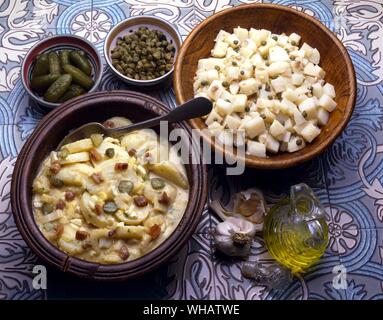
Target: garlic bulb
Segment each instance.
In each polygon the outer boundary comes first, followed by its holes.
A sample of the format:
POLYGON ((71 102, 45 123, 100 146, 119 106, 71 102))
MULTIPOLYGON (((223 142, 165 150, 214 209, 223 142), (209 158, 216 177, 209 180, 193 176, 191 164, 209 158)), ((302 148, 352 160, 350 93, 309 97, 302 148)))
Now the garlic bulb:
POLYGON ((210 203, 210 206, 214 211, 221 219, 225 220, 229 217, 236 217, 245 219, 250 222, 254 223, 256 226, 256 231, 262 230, 264 217, 266 212, 265 206, 265 202, 263 194, 260 190, 253 188, 243 191, 239 192, 234 195, 233 204, 233 209, 229 210, 225 209, 219 201, 215 200, 210 203))
POLYGON ((225 221, 218 224, 215 231, 214 236, 214 242, 216 249, 229 256, 238 257, 245 257, 249 256, 252 240, 255 234, 255 225, 241 218, 229 217, 225 221))

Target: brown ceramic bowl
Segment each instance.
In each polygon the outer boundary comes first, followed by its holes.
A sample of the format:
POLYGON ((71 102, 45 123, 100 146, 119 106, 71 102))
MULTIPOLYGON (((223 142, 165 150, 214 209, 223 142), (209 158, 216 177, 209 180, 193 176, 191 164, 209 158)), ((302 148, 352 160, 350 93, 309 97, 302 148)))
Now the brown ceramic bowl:
MULTIPOLYGON (((51 244, 43 235, 35 222, 32 207, 32 183, 42 162, 50 151, 54 150, 64 136, 71 130, 89 122, 96 121, 101 122, 113 116, 124 116, 129 118, 134 122, 142 121, 169 112, 169 108, 157 100, 144 94, 128 91, 111 91, 86 94, 67 102, 44 117, 23 147, 16 163, 12 179, 11 194, 11 203, 16 223, 21 234, 29 246, 41 259, 63 271, 96 280, 122 280, 140 276, 162 264, 181 249, 193 232, 200 219, 206 198, 207 190, 207 180, 205 164, 189 164, 185 165, 190 186, 189 201, 183 217, 176 229, 161 245, 141 258, 121 264, 105 265, 88 262, 68 255, 51 244)), ((190 139, 190 129, 186 123, 176 123, 174 127, 185 129, 190 139)), ((198 150, 195 145, 190 152, 190 161, 193 155, 199 154, 198 150)))
MULTIPOLYGON (((353 65, 346 49, 333 33, 317 20, 305 14, 284 6, 268 4, 248 4, 224 10, 208 18, 198 25, 188 36, 179 52, 175 66, 174 85, 177 102, 181 104, 193 97, 193 81, 199 59, 209 57, 216 36, 221 29, 230 32, 237 26, 245 28, 267 29, 277 34, 283 33, 290 34, 294 32, 302 36, 302 41, 318 49, 321 55, 321 61, 320 65, 326 72, 325 80, 335 86, 337 107, 331 114, 329 122, 322 130, 321 134, 310 144, 300 151, 293 153, 282 153, 264 158, 249 156, 239 158, 245 162, 246 166, 264 169, 276 169, 289 167, 300 164, 317 156, 325 150, 340 134, 345 127, 351 116, 354 108, 356 96, 356 80, 353 65)), ((192 127, 200 129, 206 128, 205 122, 201 119, 194 119, 190 121, 192 127)), ((202 136, 217 150, 222 152, 222 147, 218 145, 207 135, 202 136)), ((227 153, 228 156, 236 158, 235 150, 231 153, 227 153)))
POLYGON ((29 50, 24 59, 22 65, 22 74, 21 74, 23 86, 31 98, 39 104, 49 108, 57 108, 62 103, 56 103, 45 101, 42 96, 40 96, 30 88, 30 82, 34 64, 34 61, 38 55, 47 52, 66 49, 73 50, 82 50, 87 56, 92 66, 92 77, 94 81, 94 86, 87 92, 92 92, 96 91, 100 83, 103 71, 103 66, 100 54, 95 46, 88 41, 78 36, 77 35, 66 35, 60 35, 49 37, 38 42, 29 50))

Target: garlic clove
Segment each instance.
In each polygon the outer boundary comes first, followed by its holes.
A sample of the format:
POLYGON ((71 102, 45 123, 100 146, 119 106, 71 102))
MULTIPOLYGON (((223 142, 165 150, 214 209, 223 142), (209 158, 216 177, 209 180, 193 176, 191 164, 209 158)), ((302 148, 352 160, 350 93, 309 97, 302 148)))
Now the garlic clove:
POLYGON ((266 211, 265 206, 265 202, 263 194, 260 190, 253 188, 247 190, 236 193, 234 197, 234 213, 238 214, 244 217, 248 220, 255 224, 259 224, 263 222, 266 211))

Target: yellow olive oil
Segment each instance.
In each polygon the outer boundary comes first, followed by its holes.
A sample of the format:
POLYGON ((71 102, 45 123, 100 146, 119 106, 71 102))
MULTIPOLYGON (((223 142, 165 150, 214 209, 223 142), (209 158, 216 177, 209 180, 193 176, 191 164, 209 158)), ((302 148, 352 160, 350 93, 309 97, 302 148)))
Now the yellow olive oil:
MULTIPOLYGON (((278 262, 287 267, 295 274, 301 274, 308 268, 317 262, 325 252, 328 242, 328 227, 324 215, 313 215, 307 214, 310 209, 307 205, 308 201, 303 201, 297 204, 294 202, 292 206, 291 199, 285 199, 272 207, 265 219, 264 226, 264 237, 267 248, 269 252, 278 262)), ((311 200, 310 204, 314 204, 311 200)))

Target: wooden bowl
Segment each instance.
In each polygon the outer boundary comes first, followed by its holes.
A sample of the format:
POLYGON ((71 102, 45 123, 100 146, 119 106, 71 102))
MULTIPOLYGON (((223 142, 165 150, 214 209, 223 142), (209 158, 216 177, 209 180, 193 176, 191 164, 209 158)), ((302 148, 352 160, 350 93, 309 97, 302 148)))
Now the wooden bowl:
MULTIPOLYGON (((226 156, 233 157, 245 162, 246 166, 264 169, 276 169, 294 166, 318 156, 337 138, 345 127, 351 116, 354 108, 356 96, 356 79, 353 65, 346 49, 333 33, 317 20, 305 14, 284 6, 269 4, 247 4, 224 10, 208 18, 201 23, 190 33, 180 50, 175 65, 174 86, 178 105, 193 97, 193 80, 196 72, 198 60, 209 57, 216 36, 221 29, 232 33, 234 28, 238 26, 245 28, 267 29, 278 34, 283 33, 290 34, 294 32, 302 36, 302 41, 318 49, 321 55, 321 61, 320 65, 326 72, 325 80, 335 86, 337 107, 331 114, 329 123, 323 127, 320 135, 310 144, 298 152, 292 153, 282 153, 263 158, 248 155, 244 157, 237 156, 235 150, 231 152, 226 152, 226 156)), ((194 119, 189 122, 193 128, 200 129, 206 128, 203 119, 194 119)), ((203 137, 218 151, 223 152, 222 146, 218 145, 207 135, 202 133, 203 137)))
MULTIPOLYGON (((146 95, 129 91, 111 91, 86 94, 67 102, 44 117, 23 147, 16 163, 12 179, 11 194, 11 202, 16 224, 23 238, 30 247, 41 259, 63 271, 72 273, 87 278, 99 280, 122 280, 140 276, 157 267, 181 249, 193 232, 200 219, 206 198, 207 190, 207 178, 206 169, 201 160, 198 164, 185 164, 190 187, 189 192, 189 201, 185 212, 179 224, 170 237, 155 249, 142 257, 125 263, 112 265, 105 265, 89 262, 70 256, 57 248, 45 238, 39 229, 35 221, 32 209, 32 183, 42 162, 50 151, 54 150, 63 137, 71 130, 89 122, 96 121, 101 122, 113 116, 125 116, 136 122, 155 117, 169 112, 169 108, 155 99, 146 95)), ((190 129, 186 123, 178 123, 170 126, 184 129, 191 140, 190 129)), ((189 163, 192 163, 192 155, 199 157, 197 145, 191 147, 189 163)), ((155 128, 159 133, 159 128, 155 128)))

